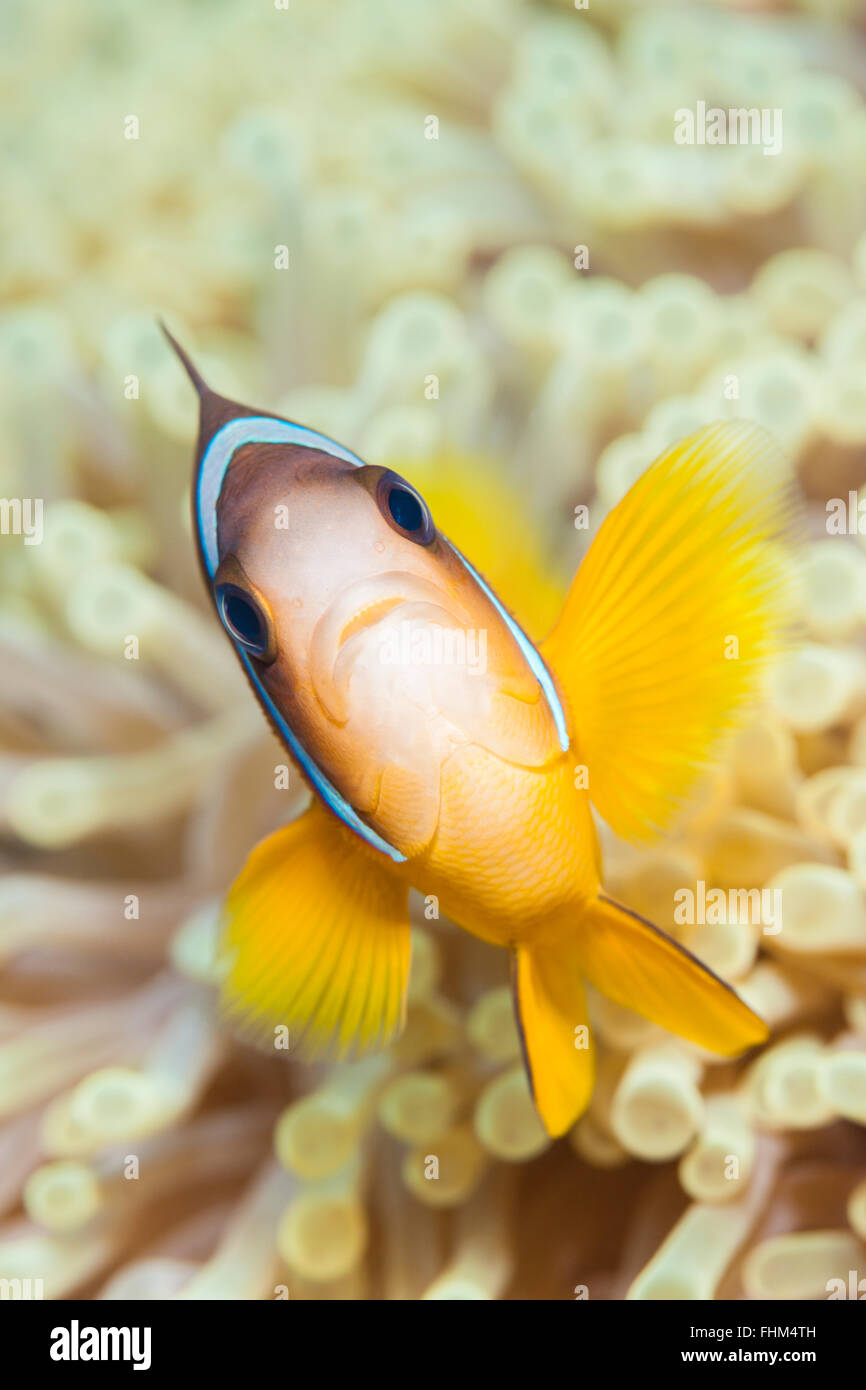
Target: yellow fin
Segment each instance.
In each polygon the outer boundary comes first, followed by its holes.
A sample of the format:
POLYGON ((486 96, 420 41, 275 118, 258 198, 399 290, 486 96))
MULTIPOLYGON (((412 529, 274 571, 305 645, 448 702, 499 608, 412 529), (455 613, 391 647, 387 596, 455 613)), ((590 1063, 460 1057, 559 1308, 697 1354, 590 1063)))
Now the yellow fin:
POLYGON ((641 477, 604 522, 574 580, 559 621, 542 648, 571 707, 579 758, 589 770, 589 792, 598 810, 619 835, 643 840, 668 825, 710 758, 719 737, 731 729, 755 694, 766 662, 782 645, 795 608, 790 538, 795 511, 789 467, 769 435, 757 426, 738 421, 712 425, 666 452, 641 477))
POLYGON ((594 1082, 595 1068, 594 1045, 590 1031, 584 987, 573 946, 519 947, 512 956, 512 991, 524 1058, 535 1104, 543 1124, 551 1135, 558 1136, 568 1130, 590 1102, 594 1082))
POLYGON ((438 764, 428 770, 427 777, 418 771, 392 762, 385 765, 380 778, 376 803, 370 814, 370 820, 389 843, 397 847, 408 857, 420 855, 435 835, 440 813, 439 776, 438 764))
POLYGON ((578 927, 580 969, 588 981, 615 1002, 707 1049, 725 1056, 734 1056, 767 1039, 769 1031, 765 1023, 741 1000, 736 991, 663 931, 601 894, 591 905, 578 927))
POLYGON ((383 1046, 402 1028, 410 951, 407 886, 368 847, 341 826, 316 802, 303 816, 269 836, 255 848, 228 895, 222 944, 227 968, 222 997, 223 1007, 241 1035, 262 1045, 273 1046, 275 1028, 282 1025, 289 1029, 291 1050, 311 1055, 359 1053, 383 1046))

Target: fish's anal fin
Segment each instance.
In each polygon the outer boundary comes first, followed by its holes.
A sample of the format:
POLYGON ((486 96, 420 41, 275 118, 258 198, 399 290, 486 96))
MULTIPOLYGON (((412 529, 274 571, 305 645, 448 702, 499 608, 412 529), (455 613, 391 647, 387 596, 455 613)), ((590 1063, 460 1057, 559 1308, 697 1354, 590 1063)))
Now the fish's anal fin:
POLYGON ((341 1056, 375 1050, 386 1045, 402 1028, 410 957, 408 886, 375 852, 346 830, 316 801, 301 817, 270 835, 253 850, 227 897, 221 949, 225 968, 222 989, 222 1008, 238 1034, 263 1047, 273 1047, 277 1029, 288 1029, 290 1052, 310 1056, 341 1056))
POLYGON ((570 944, 551 946, 519 946, 511 956, 511 976, 515 1013, 530 1086, 537 1111, 548 1133, 555 1137, 565 1133, 583 1113, 591 1098, 595 1074, 594 1044, 589 1026, 585 990, 576 956, 570 944))
POLYGON ((584 977, 611 1000, 676 1034, 720 1055, 733 1057, 768 1039, 768 1027, 744 1002, 734 989, 665 932, 601 893, 584 910, 576 930, 575 943, 584 977))

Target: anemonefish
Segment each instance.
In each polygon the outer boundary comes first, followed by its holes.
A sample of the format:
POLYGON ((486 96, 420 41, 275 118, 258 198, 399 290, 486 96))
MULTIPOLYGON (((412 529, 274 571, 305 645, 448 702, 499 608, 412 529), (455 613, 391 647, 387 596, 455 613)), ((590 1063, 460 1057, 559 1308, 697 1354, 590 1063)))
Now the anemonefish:
POLYGON ((263 1043, 288 1027, 295 1051, 342 1056, 385 1046, 403 1025, 410 958, 409 890, 437 897, 442 913, 468 932, 509 951, 515 1012, 531 1091, 548 1132, 561 1135, 589 1104, 595 1069, 584 982, 625 1007, 711 1051, 731 1057, 766 1039, 769 1030, 730 986, 661 930, 606 895, 592 804, 619 836, 643 840, 669 826, 720 739, 736 725, 784 634, 790 615, 789 468, 767 434, 746 422, 716 423, 662 454, 603 521, 547 640, 536 647, 473 566, 438 529, 425 500, 405 479, 310 429, 216 395, 171 338, 200 397, 200 424, 193 494, 194 528, 207 587, 260 705, 314 793, 310 809, 255 847, 225 901, 223 1005, 240 1032, 263 1043))

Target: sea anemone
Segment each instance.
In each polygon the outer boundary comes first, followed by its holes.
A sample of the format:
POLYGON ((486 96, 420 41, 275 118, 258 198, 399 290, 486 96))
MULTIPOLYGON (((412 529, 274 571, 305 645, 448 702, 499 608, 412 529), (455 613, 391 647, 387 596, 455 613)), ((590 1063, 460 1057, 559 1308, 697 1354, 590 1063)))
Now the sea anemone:
POLYGON ((5 289, 0 304, 0 572, 0 779, 5 875, 0 890, 0 1277, 53 1298, 324 1299, 817 1299, 866 1262, 866 225, 865 33, 857 0, 806 0, 780 14, 733 4, 559 7, 518 0, 323 0, 314 7, 94 0, 85 10, 7 4, 0 62, 7 119, 18 134, 3 156, 5 289), (535 1114, 520 1061, 504 958, 413 903, 413 957, 407 1030, 384 1055, 332 1067, 261 1055, 232 1040, 216 1009, 220 900, 253 844, 306 805, 305 785, 262 720, 202 594, 186 516, 196 414, 189 387, 155 325, 158 312, 184 337, 216 389, 321 429, 415 480, 438 518, 536 637, 550 627, 570 576, 606 513, 665 446, 716 418, 755 418, 777 434, 796 473, 810 522, 802 551, 802 637, 773 672, 762 702, 673 836, 638 851, 602 829, 609 887, 729 978, 773 1029, 769 1044, 743 1062, 723 1062, 594 996, 600 1072, 591 1105, 564 1142, 551 1143, 535 1114), (675 141, 676 112, 698 104, 782 112, 782 147, 675 141), (697 887, 733 902, 758 889, 785 919, 728 911, 689 922, 676 908, 697 887))

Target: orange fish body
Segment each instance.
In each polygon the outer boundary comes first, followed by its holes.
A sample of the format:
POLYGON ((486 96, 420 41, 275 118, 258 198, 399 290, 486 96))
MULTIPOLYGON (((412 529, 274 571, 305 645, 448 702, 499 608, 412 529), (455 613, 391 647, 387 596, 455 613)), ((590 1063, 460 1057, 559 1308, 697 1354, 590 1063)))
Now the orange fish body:
POLYGON ((594 1058, 583 982, 590 981, 618 1002, 708 1047, 732 1054, 766 1037, 766 1028, 728 986, 655 927, 605 897, 591 800, 619 833, 638 838, 668 823, 719 736, 737 719, 786 620, 786 468, 763 434, 747 425, 715 426, 662 457, 607 519, 572 587, 559 622, 539 652, 471 565, 437 529, 425 502, 405 480, 306 429, 216 397, 180 352, 200 394, 202 415, 195 497, 196 528, 206 581, 258 699, 316 793, 311 810, 255 849, 227 901, 225 1006, 239 1028, 260 1041, 286 1026, 307 1052, 363 1050, 383 1044, 402 1027, 409 962, 408 888, 436 897, 442 912, 472 934, 511 951, 515 1003, 528 1074, 540 1115, 551 1133, 562 1133, 589 1102, 594 1058), (733 637, 739 646, 735 665, 724 644, 733 637))

